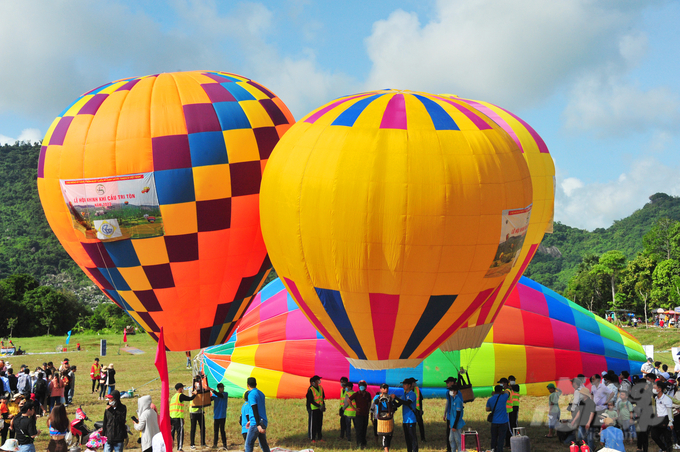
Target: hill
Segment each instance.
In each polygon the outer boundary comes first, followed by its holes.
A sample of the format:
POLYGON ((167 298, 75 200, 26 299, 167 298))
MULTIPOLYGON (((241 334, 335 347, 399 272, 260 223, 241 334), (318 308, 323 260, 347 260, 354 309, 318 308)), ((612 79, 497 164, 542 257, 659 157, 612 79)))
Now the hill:
POLYGON ((536 255, 526 270, 524 275, 558 292, 563 293, 585 255, 590 254, 598 255, 611 250, 619 250, 630 260, 643 250, 643 236, 649 231, 656 220, 665 217, 675 220, 680 220, 680 198, 661 193, 650 196, 649 202, 626 218, 616 221, 608 229, 600 228, 590 231, 571 227, 559 222, 555 222, 553 234, 546 234, 536 255))

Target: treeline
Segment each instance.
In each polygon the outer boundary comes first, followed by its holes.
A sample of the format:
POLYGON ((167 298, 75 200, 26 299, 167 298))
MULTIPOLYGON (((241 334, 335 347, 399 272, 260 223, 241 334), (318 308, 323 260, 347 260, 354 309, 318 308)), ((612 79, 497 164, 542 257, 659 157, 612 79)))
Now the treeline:
POLYGON ((575 228, 558 222, 554 223, 554 233, 545 235, 538 252, 532 260, 524 275, 564 295, 571 279, 576 275, 585 257, 592 255, 599 256, 610 250, 617 250, 623 253, 628 260, 634 259, 644 248, 643 238, 660 218, 668 218, 672 220, 680 220, 680 198, 661 193, 650 196, 649 202, 626 218, 616 221, 608 228, 599 228, 591 231, 575 228))
POLYGON ((570 280, 564 294, 567 298, 601 315, 610 309, 622 309, 631 310, 640 315, 657 308, 672 309, 680 304, 680 221, 668 218, 662 218, 657 220, 649 231, 642 238, 643 250, 630 259, 621 250, 615 249, 599 254, 589 253, 585 255, 577 268, 576 274, 570 280))
POLYGON ((40 284, 32 275, 19 274, 0 280, 0 337, 30 337, 48 334, 55 335, 65 335, 70 329, 76 332, 99 331, 108 328, 120 331, 126 326, 133 323, 132 319, 122 310, 110 302, 101 303, 94 310, 73 293, 40 284))

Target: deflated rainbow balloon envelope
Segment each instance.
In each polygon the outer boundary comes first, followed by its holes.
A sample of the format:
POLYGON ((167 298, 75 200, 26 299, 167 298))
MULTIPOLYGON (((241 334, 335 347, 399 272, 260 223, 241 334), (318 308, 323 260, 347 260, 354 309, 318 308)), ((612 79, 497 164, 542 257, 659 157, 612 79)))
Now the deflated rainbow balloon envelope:
POLYGON ((532 191, 528 166, 515 142, 493 121, 462 100, 411 91, 382 90, 343 97, 316 110, 294 125, 276 146, 263 177, 260 204, 262 231, 272 263, 293 297, 316 328, 356 367, 387 368, 418 364, 481 308, 495 303, 501 287, 519 258, 531 213, 532 191))
POLYGON ((415 377, 426 396, 444 396, 446 377, 455 376, 461 365, 467 370, 478 396, 488 396, 499 378, 514 374, 523 394, 538 396, 547 395, 546 385, 553 382, 567 392, 572 392, 568 379, 580 374, 591 375, 606 370, 638 372, 646 358, 639 341, 630 334, 530 279, 522 277, 512 289, 492 328, 478 350, 443 352, 438 349, 417 366, 379 370, 360 369, 353 366, 309 322, 278 279, 266 285, 253 300, 236 331, 226 344, 208 348, 203 355, 203 367, 212 388, 221 381, 232 397, 242 395, 248 376, 257 377, 258 386, 269 398, 302 398, 309 387, 309 375, 320 375, 327 397, 338 398, 340 394, 339 378, 345 376, 355 383, 362 379, 367 381, 375 394, 377 385, 385 383, 397 388, 402 379, 415 377))
POLYGON ((248 78, 224 72, 194 71, 130 78, 106 84, 81 96, 57 117, 44 138, 38 169, 38 189, 47 220, 67 252, 109 298, 123 308, 154 338, 163 326, 166 345, 170 350, 189 350, 223 342, 229 337, 241 315, 271 268, 261 235, 258 209, 261 175, 273 147, 294 121, 286 106, 270 91, 248 78))
POLYGON ((515 141, 527 163, 530 172, 533 190, 532 203, 532 212, 523 247, 517 260, 518 264, 512 268, 493 303, 487 303, 470 317, 467 323, 442 344, 440 348, 449 351, 480 347, 505 301, 535 254, 545 233, 551 233, 554 211, 554 183, 555 172, 554 163, 545 143, 532 127, 516 115, 502 108, 487 102, 460 98, 449 94, 443 94, 444 97, 464 102, 490 118, 504 130, 515 141))

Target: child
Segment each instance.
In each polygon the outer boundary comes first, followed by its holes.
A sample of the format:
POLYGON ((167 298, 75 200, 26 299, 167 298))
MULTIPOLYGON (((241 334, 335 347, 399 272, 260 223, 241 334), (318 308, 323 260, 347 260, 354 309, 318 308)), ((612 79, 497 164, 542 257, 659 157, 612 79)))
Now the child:
POLYGON ((549 404, 548 421, 549 431, 547 436, 545 437, 550 438, 556 436, 555 430, 556 426, 559 422, 561 414, 559 404, 559 398, 562 393, 560 389, 556 388, 554 384, 550 382, 547 386, 548 391, 550 392, 549 399, 549 404))
POLYGON ((628 393, 624 391, 619 392, 619 398, 616 405, 618 413, 618 420, 624 434, 624 438, 632 444, 635 425, 633 419, 633 405, 628 399, 628 393))
POLYGON ((241 411, 240 422, 242 434, 244 440, 246 439, 249 428, 250 410, 250 406, 248 403, 248 397, 249 391, 244 392, 244 398, 245 402, 242 406, 241 411))
POLYGON ((604 411, 603 416, 611 418, 614 422, 616 424, 618 420, 618 413, 615 406, 615 402, 613 400, 608 402, 608 405, 607 403, 608 408, 604 411))

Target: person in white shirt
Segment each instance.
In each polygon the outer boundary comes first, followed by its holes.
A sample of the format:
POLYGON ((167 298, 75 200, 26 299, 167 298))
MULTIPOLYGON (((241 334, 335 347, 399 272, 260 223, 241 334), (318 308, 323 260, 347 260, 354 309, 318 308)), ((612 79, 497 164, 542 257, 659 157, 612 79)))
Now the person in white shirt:
MULTIPOLYGON (((674 372, 676 373, 676 377, 679 371, 680 373, 680 360, 679 360, 675 362, 674 372)), ((678 352, 677 355, 680 356, 680 352, 678 352)))
POLYGON ((654 399, 656 407, 656 417, 660 419, 660 422, 651 427, 651 431, 650 435, 662 451, 669 451, 673 448, 672 437, 673 424, 672 401, 670 397, 664 393, 666 388, 666 384, 662 382, 656 382, 653 387, 654 399))
POLYGON ((607 409, 607 405, 611 396, 612 396, 612 392, 607 386, 602 383, 602 377, 598 374, 594 374, 590 379, 591 385, 592 385, 591 389, 594 401, 596 405, 596 410, 599 412, 607 409))
POLYGON ((648 358, 646 363, 642 365, 641 370, 641 372, 644 376, 649 373, 654 371, 653 359, 652 358, 648 358))
POLYGON ((585 376, 583 374, 579 374, 577 377, 571 380, 572 386, 574 389, 573 399, 569 408, 572 413, 573 418, 579 410, 579 403, 583 396, 579 391, 580 389, 584 387, 585 376))

